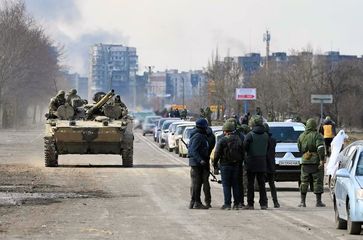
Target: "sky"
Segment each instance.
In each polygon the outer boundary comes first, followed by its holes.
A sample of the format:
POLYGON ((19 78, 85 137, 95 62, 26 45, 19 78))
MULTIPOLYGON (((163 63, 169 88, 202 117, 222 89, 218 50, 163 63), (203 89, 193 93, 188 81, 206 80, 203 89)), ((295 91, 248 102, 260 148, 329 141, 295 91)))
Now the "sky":
POLYGON ((359 0, 177 0, 25 0, 27 9, 45 29, 57 45, 64 46, 65 51, 64 64, 68 66, 72 72, 78 72, 84 75, 88 75, 88 50, 91 45, 97 43, 110 43, 136 47, 139 58, 139 71, 143 72, 147 66, 153 66, 155 70, 176 69, 182 70, 201 69, 206 68, 216 48, 221 56, 240 56, 250 52, 258 52, 265 56, 265 44, 263 40, 263 33, 268 29, 271 33, 270 52, 300 50, 311 48, 320 53, 333 50, 338 51, 342 54, 363 55, 363 38, 362 17, 363 1, 359 0))

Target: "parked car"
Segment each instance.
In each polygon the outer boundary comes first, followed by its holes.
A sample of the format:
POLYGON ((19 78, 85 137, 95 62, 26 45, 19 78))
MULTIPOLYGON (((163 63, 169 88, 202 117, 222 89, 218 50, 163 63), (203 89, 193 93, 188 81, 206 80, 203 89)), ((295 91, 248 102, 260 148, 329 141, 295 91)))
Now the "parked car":
MULTIPOLYGON (((183 133, 182 138, 181 137, 178 143, 179 143, 179 156, 183 157, 187 157, 188 151, 187 147, 184 143, 188 144, 189 143, 190 133, 195 127, 188 127, 190 126, 186 127, 183 133)), ((219 135, 222 134, 223 136, 222 126, 212 126, 211 128, 215 136, 217 135, 219 136, 218 140, 219 140, 221 136, 219 135)))
POLYGON ((181 124, 183 124, 187 121, 181 120, 183 121, 176 121, 171 124, 170 125, 168 129, 169 130, 167 134, 166 133, 165 144, 165 148, 170 152, 172 152, 174 150, 175 146, 175 135, 176 127, 181 124))
POLYGON ((182 124, 177 126, 175 132, 174 139, 175 137, 175 145, 174 152, 177 154, 179 154, 179 142, 182 137, 184 131, 186 127, 193 127, 195 126, 195 122, 186 122, 182 124))
POLYGON ((220 139, 224 136, 224 132, 221 130, 218 130, 214 131, 214 133, 216 142, 215 146, 212 151, 210 155, 210 160, 212 166, 213 163, 215 150, 216 146, 220 139))
POLYGON ((144 136, 147 134, 152 133, 152 134, 154 133, 154 129, 156 126, 157 121, 162 117, 159 116, 146 116, 144 121, 142 125, 142 129, 143 135, 144 136))
POLYGON ((334 189, 332 194, 334 203, 335 217, 336 229, 347 229, 349 234, 360 234, 362 229, 363 219, 363 141, 361 140, 348 145, 339 155, 339 167, 334 177, 333 175, 334 189))
POLYGON ((166 120, 181 120, 178 118, 160 118, 156 125, 156 127, 154 129, 154 140, 155 142, 159 142, 160 134, 161 132, 161 128, 163 124, 166 120))
POLYGON ((195 127, 193 126, 189 126, 191 127, 186 127, 184 130, 182 137, 179 142, 179 156, 182 157, 187 157, 188 155, 188 146, 191 132, 195 127))
POLYGON ((296 181, 300 184, 300 174, 301 170, 300 168, 302 153, 300 153, 297 144, 298 139, 301 133, 305 132, 305 125, 301 123, 297 122, 267 122, 270 128, 270 132, 277 142, 275 152, 276 150, 275 160, 276 166, 275 181, 296 181))
POLYGON ((152 111, 141 111, 137 112, 132 112, 131 115, 133 118, 134 119, 133 122, 134 129, 140 128, 141 129, 145 118, 148 116, 156 116, 156 114, 152 111))
POLYGON ((159 138, 159 146, 160 148, 164 148, 165 146, 167 135, 167 134, 169 131, 169 127, 173 122, 180 121, 180 118, 176 119, 171 119, 167 120, 162 124, 160 133, 159 138))

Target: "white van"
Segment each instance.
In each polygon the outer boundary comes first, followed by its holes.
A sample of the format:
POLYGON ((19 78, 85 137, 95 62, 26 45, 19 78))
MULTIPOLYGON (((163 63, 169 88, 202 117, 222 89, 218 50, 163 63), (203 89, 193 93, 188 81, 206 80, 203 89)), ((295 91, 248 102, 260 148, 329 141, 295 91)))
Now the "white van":
POLYGON ((297 144, 298 139, 301 133, 305 132, 305 126, 303 123, 295 122, 267 122, 270 128, 270 132, 277 142, 276 149, 275 160, 276 166, 275 181, 300 181, 300 169, 302 153, 299 152, 297 144))

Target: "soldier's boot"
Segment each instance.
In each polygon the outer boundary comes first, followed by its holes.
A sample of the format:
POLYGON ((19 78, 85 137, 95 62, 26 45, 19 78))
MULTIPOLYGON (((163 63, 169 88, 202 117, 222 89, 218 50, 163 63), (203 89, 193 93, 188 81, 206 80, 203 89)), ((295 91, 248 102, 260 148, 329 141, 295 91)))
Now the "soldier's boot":
POLYGON ((322 202, 321 198, 322 194, 321 193, 317 193, 316 196, 316 207, 326 207, 326 205, 322 202))
POLYGON ((306 207, 306 193, 301 193, 301 203, 297 206, 300 207, 306 207))
POLYGON ((274 202, 274 208, 280 208, 280 205, 278 201, 276 200, 272 201, 274 202))
POLYGON ((200 202, 195 202, 193 208, 196 209, 209 209, 207 207, 200 202))

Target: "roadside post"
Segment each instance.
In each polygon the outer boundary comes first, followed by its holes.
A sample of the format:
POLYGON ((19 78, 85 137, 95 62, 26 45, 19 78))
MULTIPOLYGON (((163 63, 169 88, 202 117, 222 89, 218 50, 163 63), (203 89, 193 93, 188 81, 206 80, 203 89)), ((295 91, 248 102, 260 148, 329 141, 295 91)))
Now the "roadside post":
POLYGON ((243 100, 244 102, 244 113, 246 114, 248 111, 248 105, 247 101, 254 100, 256 100, 256 88, 236 88, 236 100, 243 100))
POLYGON ((322 122, 323 118, 323 104, 332 104, 333 102, 333 96, 330 94, 326 95, 322 95, 312 94, 311 97, 311 103, 320 103, 320 122, 322 122))

